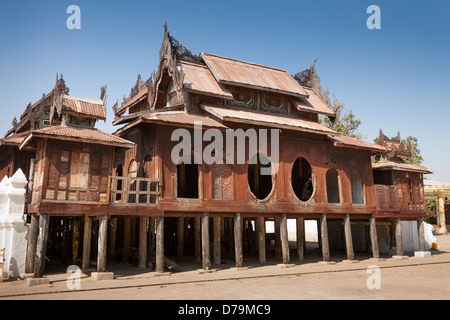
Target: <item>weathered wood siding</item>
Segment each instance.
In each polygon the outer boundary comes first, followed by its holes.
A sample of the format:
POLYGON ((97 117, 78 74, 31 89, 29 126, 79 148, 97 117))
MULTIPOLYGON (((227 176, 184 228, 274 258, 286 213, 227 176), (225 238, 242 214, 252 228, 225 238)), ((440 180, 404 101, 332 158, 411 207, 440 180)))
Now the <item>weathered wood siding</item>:
POLYGON ((39 142, 36 153, 37 157, 33 200, 33 204, 41 201, 40 200, 92 202, 106 202, 108 178, 112 170, 113 151, 113 147, 85 143, 65 142, 53 140, 46 140, 39 142))

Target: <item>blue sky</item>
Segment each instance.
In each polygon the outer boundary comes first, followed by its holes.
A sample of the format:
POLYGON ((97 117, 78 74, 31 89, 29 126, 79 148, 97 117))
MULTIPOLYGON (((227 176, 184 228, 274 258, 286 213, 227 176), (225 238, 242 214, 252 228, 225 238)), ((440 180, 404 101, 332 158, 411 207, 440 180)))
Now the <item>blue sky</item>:
POLYGON ((285 69, 293 74, 309 67, 313 58, 317 58, 316 68, 324 87, 345 104, 344 110, 351 110, 362 122, 360 129, 370 142, 377 136, 380 128, 389 136, 395 136, 400 130, 402 137, 413 136, 418 138, 425 165, 435 172, 429 178, 450 182, 450 147, 446 145, 450 137, 450 79, 450 1, 443 0, 415 1, 346 0, 338 1, 211 1, 80 1, 0 1, 0 135, 6 133, 14 116, 19 117, 29 102, 34 102, 53 88, 56 74, 63 74, 72 95, 99 99, 101 85, 108 84, 108 120, 98 124, 97 128, 110 132, 115 131, 111 124, 113 117, 111 107, 118 98, 120 103, 124 95, 128 95, 139 73, 146 80, 156 68, 165 20, 172 36, 194 53, 207 52, 285 69), (366 27, 367 7, 374 4, 381 8, 381 30, 370 30, 366 27), (70 30, 66 27, 67 7, 73 4, 81 8, 81 30, 70 30))

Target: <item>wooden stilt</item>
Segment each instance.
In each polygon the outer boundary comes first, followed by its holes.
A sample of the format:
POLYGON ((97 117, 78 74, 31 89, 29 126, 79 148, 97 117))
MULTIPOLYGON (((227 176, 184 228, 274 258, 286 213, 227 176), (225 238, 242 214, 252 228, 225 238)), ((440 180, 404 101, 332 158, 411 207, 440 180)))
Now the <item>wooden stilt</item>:
POLYGON ((39 231, 39 217, 36 213, 32 213, 34 214, 31 214, 31 221, 28 241, 26 258, 25 273, 30 273, 28 274, 34 273, 35 261, 36 255, 37 243, 39 231))
POLYGON ((346 214, 344 218, 344 230, 346 249, 347 255, 347 259, 350 260, 354 260, 354 253, 352 237, 350 215, 346 214))
POLYGON ((221 233, 222 228, 221 217, 214 217, 213 220, 213 263, 217 265, 221 264, 221 233))
POLYGON ((111 261, 114 261, 115 259, 116 238, 117 232, 117 218, 110 218, 109 221, 109 229, 108 233, 109 237, 109 243, 108 248, 109 246, 109 252, 111 261))
POLYGON ((280 218, 278 217, 277 216, 274 220, 275 246, 275 253, 276 257, 281 257, 282 253, 281 245, 280 230, 280 218))
POLYGON ((123 226, 124 230, 123 237, 123 244, 122 259, 122 263, 126 264, 129 262, 130 248, 130 234, 131 222, 131 218, 129 217, 124 217, 124 222, 123 226))
POLYGON ((266 252, 265 231, 265 221, 264 217, 258 217, 256 221, 258 238, 258 242, 259 262, 262 263, 266 263, 266 252))
POLYGON ((282 258, 283 264, 287 265, 288 264, 290 263, 290 257, 288 239, 287 219, 287 215, 283 213, 281 216, 280 223, 280 235, 282 251, 282 258))
POLYGON ((395 234, 396 240, 397 256, 402 256, 404 255, 402 239, 402 231, 401 222, 400 218, 397 218, 395 222, 395 234))
POLYGON ((149 218, 149 222, 148 246, 147 257, 155 256, 155 217, 151 217, 149 218))
POLYGON ((157 217, 155 221, 156 235, 156 262, 155 271, 160 273, 164 272, 164 217, 157 217))
POLYGON ((201 222, 202 226, 201 235, 202 233, 202 266, 204 270, 209 270, 211 265, 210 255, 210 251, 209 230, 209 213, 205 212, 203 214, 201 222))
POLYGON ((424 229, 425 227, 423 218, 419 218, 417 222, 418 226, 418 233, 419 247, 419 251, 426 251, 425 242, 425 234, 424 229))
POLYGON ((370 232, 370 236, 371 240, 373 257, 377 259, 379 259, 380 255, 379 254, 379 248, 377 234, 376 225, 376 221, 374 217, 372 216, 371 215, 369 222, 370 232))
POLYGON ((92 223, 91 218, 87 215, 85 215, 84 220, 83 244, 83 253, 82 264, 82 268, 85 269, 89 268, 90 264, 90 259, 91 239, 91 229, 92 223))
POLYGON ((36 257, 35 264, 35 269, 34 273, 36 278, 42 278, 44 274, 46 253, 48 236, 49 226, 49 222, 50 218, 48 214, 40 214, 39 219, 39 233, 37 241, 36 257))
MULTIPOLYGON (((63 264, 67 264, 67 259, 69 244, 69 238, 72 238, 73 231, 69 230, 73 230, 73 226, 69 226, 70 222, 71 221, 66 217, 58 218, 58 224, 62 222, 62 255, 61 260, 63 264)), ((53 243, 57 240, 51 238, 51 242, 53 243)), ((55 233, 51 234, 50 233, 50 237, 55 236, 55 233)), ((50 224, 50 231, 52 227, 50 224)), ((71 245, 71 249, 72 251, 72 247, 71 245)))
POLYGON ((99 218, 99 222, 98 243, 98 247, 97 268, 97 272, 106 272, 106 268, 107 246, 107 238, 108 220, 108 216, 106 215, 101 215, 99 218))
POLYGON ((195 217, 194 220, 194 254, 196 262, 201 262, 201 250, 202 252, 201 245, 201 218, 199 217, 195 217))
POLYGON ((147 217, 144 216, 139 218, 139 247, 138 264, 138 268, 144 269, 146 268, 147 254, 147 217))
POLYGON ((73 222, 73 226, 72 245, 72 265, 76 265, 78 261, 78 257, 80 234, 80 221, 79 217, 74 217, 73 222))
POLYGON ((184 224, 184 217, 180 217, 178 218, 177 231, 177 253, 178 257, 182 257, 184 252, 184 224))
POLYGON ((304 260, 305 244, 305 235, 304 218, 297 218, 296 221, 297 249, 298 256, 300 261, 304 260))
POLYGON ((131 248, 135 248, 136 246, 136 232, 137 218, 133 217, 130 217, 130 246, 131 248))
POLYGON ((321 238, 323 261, 327 262, 330 261, 330 257, 329 244, 328 236, 327 221, 326 214, 322 214, 320 220, 321 238))
POLYGON ((243 256, 242 235, 241 227, 242 223, 242 219, 240 213, 236 213, 235 215, 234 222, 234 231, 235 249, 235 253, 236 267, 238 268, 242 268, 243 266, 243 256))

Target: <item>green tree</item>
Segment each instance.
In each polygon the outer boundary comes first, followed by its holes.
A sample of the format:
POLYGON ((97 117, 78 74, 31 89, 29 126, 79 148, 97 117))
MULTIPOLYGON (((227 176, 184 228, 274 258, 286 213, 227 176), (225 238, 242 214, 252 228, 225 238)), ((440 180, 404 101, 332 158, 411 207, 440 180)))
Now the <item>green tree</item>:
POLYGON ((418 146, 418 140, 417 138, 412 136, 408 136, 406 139, 402 139, 404 144, 406 145, 406 147, 412 146, 413 148, 413 155, 411 159, 405 159, 405 163, 406 162, 420 165, 424 160, 421 154, 420 150, 418 146))
POLYGON ((364 139, 367 137, 358 130, 358 129, 361 124, 361 120, 355 116, 351 110, 346 112, 342 112, 340 116, 337 121, 333 122, 329 117, 324 117, 320 119, 321 123, 329 128, 338 132, 346 136, 359 139, 364 139))

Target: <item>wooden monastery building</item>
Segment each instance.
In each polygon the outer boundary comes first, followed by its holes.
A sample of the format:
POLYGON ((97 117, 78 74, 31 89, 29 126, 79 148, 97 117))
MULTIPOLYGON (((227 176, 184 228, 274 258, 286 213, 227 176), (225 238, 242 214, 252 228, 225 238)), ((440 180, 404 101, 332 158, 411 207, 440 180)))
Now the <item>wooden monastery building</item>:
POLYGON ((403 255, 400 220, 415 220, 419 222, 420 250, 424 250, 423 219, 425 212, 423 193, 423 175, 427 169, 407 165, 399 156, 405 155, 404 145, 380 136, 379 144, 375 144, 344 136, 319 123, 319 117, 326 116, 336 122, 340 107, 336 99, 333 104, 322 89, 314 66, 293 76, 284 70, 206 53, 194 55, 169 35, 166 25, 157 70, 146 82, 140 78, 120 107, 114 106, 116 133, 108 134, 94 128, 95 122, 106 118, 104 87, 100 100, 70 97, 62 78, 58 79, 54 90, 28 108, 2 141, 1 175, 12 175, 18 166, 34 176, 27 210, 31 220, 28 271, 43 276, 46 253, 55 253, 63 260, 71 257, 74 264, 78 262, 78 246, 82 251, 82 267, 89 268, 91 255, 97 254, 97 272, 107 271, 106 259, 128 262, 136 258, 139 268, 146 268, 153 262, 157 273, 174 264, 171 257, 194 256, 206 271, 230 257, 237 268, 243 267, 246 256, 256 256, 261 263, 267 262, 270 243, 265 230, 266 221, 274 221, 275 256, 285 265, 305 258, 305 219, 318 220, 319 240, 323 262, 331 261, 330 251, 335 248, 344 250, 349 260, 355 259, 355 251, 367 251, 377 258, 380 254, 379 241, 387 241, 389 249, 395 246, 398 255, 403 255), (287 219, 296 219, 297 244, 294 259, 288 245, 287 219), (244 134, 244 149, 239 149, 238 133, 244 134), (267 133, 267 145, 261 144, 261 133, 267 133), (259 133, 258 140, 252 140, 252 132, 259 133), (188 135, 188 141, 181 141, 181 134, 188 135), (372 157, 382 158, 372 166, 372 157), (214 162, 206 161, 205 155, 212 157, 214 162), (42 227, 38 234, 37 220, 42 227))

